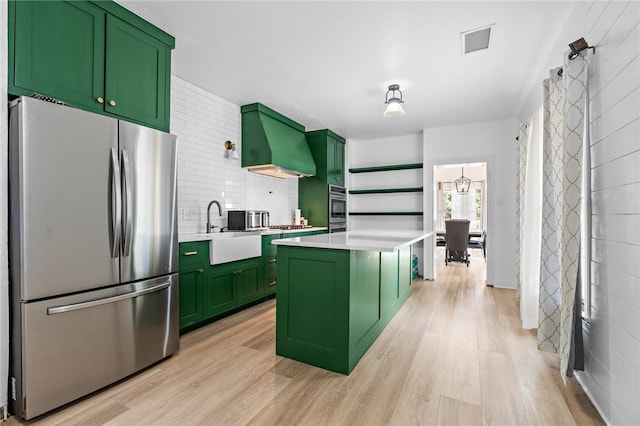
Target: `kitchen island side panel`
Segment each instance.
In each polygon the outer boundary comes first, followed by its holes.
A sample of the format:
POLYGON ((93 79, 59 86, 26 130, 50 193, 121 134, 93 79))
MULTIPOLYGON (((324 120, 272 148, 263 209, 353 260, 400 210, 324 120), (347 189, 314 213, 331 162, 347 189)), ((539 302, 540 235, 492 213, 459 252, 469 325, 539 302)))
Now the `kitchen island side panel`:
POLYGON ((348 362, 349 281, 349 251, 280 246, 277 255, 278 270, 277 275, 278 289, 276 305, 276 354, 323 368, 348 375, 348 362))
POLYGON ((278 287, 276 318, 276 351, 278 355, 344 374, 349 374, 410 295, 410 284, 402 281, 410 278, 410 247, 389 253, 357 250, 335 250, 281 245, 278 249, 278 287), (408 271, 399 271, 404 267, 408 271))
MULTIPOLYGON (((380 296, 395 292, 388 306, 383 310, 385 300, 381 296, 379 304, 379 318, 361 337, 351 327, 349 354, 349 373, 353 369, 383 331, 411 294, 410 277, 410 246, 391 253, 385 252, 378 252, 380 271, 378 275, 379 279, 375 284, 379 287, 380 296)), ((365 263, 359 262, 360 267, 364 267, 365 263)), ((356 302, 352 299, 352 305, 356 302)), ((357 252, 353 251, 352 256, 357 252)))

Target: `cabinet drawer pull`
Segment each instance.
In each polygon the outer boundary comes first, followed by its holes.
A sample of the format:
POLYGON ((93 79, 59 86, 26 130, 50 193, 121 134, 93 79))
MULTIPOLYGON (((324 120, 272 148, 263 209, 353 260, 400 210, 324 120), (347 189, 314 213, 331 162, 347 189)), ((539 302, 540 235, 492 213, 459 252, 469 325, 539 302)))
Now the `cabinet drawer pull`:
POLYGON ((198 271, 199 273, 203 273, 204 271, 203 267, 202 269, 201 267, 198 271))
POLYGON ((97 103, 102 104, 104 103, 104 99, 101 97, 97 97, 96 100, 97 103))
POLYGON ((277 258, 271 258, 273 259, 270 259, 269 258, 268 263, 275 263, 277 262, 277 258))
POLYGON ((115 100, 110 100, 109 103, 110 106, 115 107, 116 105, 116 104, 115 100))
POLYGON ((186 252, 182 254, 185 256, 191 256, 196 255, 199 253, 196 251, 192 251, 190 252, 186 252))
POLYGON ((270 282, 269 281, 268 286, 272 286, 276 285, 277 281, 278 280, 274 280, 270 282))

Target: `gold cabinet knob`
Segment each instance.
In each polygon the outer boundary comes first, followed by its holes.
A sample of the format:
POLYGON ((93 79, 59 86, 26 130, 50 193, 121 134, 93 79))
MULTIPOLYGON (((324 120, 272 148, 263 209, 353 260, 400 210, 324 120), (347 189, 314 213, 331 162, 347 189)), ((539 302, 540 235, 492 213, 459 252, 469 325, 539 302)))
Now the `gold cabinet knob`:
POLYGON ((102 104, 104 103, 104 99, 101 97, 97 97, 96 99, 97 103, 102 104))
POLYGON ((204 271, 204 270, 205 269, 201 268, 197 271, 202 274, 204 271))
POLYGON ((109 103, 109 105, 113 107, 116 106, 116 102, 114 100, 110 100, 109 103))

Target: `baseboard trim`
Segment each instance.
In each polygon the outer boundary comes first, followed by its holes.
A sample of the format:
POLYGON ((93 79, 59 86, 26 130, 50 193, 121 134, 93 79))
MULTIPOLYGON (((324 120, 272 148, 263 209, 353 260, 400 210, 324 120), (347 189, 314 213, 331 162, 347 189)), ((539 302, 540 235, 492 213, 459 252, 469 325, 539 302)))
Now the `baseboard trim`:
POLYGON ((575 371, 574 376, 576 380, 591 402, 596 409, 596 410, 607 425, 611 425, 613 423, 605 416, 603 411, 599 405, 595 400, 588 387, 585 385, 583 375, 586 375, 586 373, 579 371, 575 371))
POLYGON ((485 282, 486 286, 491 286, 496 288, 505 289, 510 289, 515 290, 516 286, 514 281, 504 280, 497 280, 493 283, 485 282))

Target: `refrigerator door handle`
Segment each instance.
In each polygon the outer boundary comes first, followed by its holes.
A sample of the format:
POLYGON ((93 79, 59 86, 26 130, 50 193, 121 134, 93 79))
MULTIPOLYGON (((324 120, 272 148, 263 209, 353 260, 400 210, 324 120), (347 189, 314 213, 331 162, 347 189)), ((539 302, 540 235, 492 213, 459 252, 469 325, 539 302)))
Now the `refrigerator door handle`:
POLYGON ((133 298, 143 295, 163 290, 169 287, 173 281, 168 280, 167 281, 152 287, 124 294, 85 302, 47 308, 47 314, 51 315, 63 313, 102 305, 133 298))
POLYGON ((110 254, 112 258, 117 258, 119 255, 120 229, 121 217, 121 192, 119 163, 115 149, 111 147, 111 161, 109 173, 110 174, 109 193, 109 220, 111 227, 110 232, 110 254))
POLYGON ((123 196, 123 213, 124 217, 123 246, 123 256, 129 256, 131 242, 132 220, 132 212, 133 204, 132 200, 131 179, 129 156, 127 150, 122 149, 122 156, 123 182, 122 188, 124 193, 123 196))

